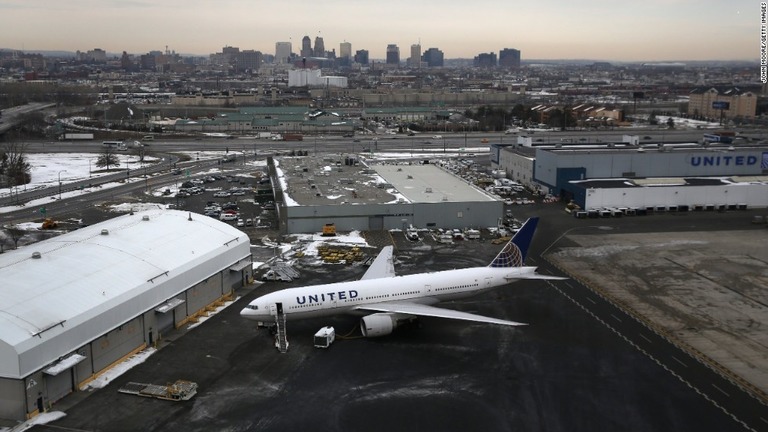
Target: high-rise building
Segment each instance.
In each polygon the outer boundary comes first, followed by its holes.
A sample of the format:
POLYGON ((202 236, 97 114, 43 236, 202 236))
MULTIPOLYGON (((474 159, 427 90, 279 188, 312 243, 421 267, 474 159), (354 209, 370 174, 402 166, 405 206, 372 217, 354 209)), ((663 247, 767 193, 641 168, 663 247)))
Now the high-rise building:
POLYGON ((351 43, 347 42, 342 42, 340 45, 340 58, 351 58, 352 56, 352 48, 351 43))
POLYGON ((150 52, 149 54, 145 54, 141 55, 140 60, 140 68, 143 70, 148 70, 155 71, 156 65, 156 56, 150 52))
POLYGON ((244 50, 235 55, 234 67, 235 71, 239 72, 243 72, 248 71, 253 72, 257 71, 260 67, 262 62, 262 54, 260 51, 248 50, 244 50))
POLYGON ((477 56, 474 59, 473 65, 476 67, 491 68, 496 67, 497 63, 497 58, 495 53, 482 53, 477 56))
POLYGON ((444 55, 442 51, 436 48, 430 48, 426 50, 422 56, 422 61, 426 63, 428 67, 444 67, 444 55))
POLYGON ((344 41, 340 45, 339 57, 336 62, 336 65, 340 67, 347 67, 351 66, 352 60, 352 52, 351 43, 344 41))
POLYGON ((499 52, 498 63, 500 67, 511 68, 520 68, 520 63, 521 55, 519 50, 515 49, 505 48, 499 52))
POLYGON ((239 47, 226 46, 222 48, 222 54, 227 55, 235 55, 240 52, 239 47))
POLYGON ((318 35, 315 39, 314 56, 319 57, 326 57, 323 38, 319 36, 318 35))
POLYGON ((368 50, 357 50, 355 53, 354 58, 354 62, 359 64, 366 65, 369 63, 369 54, 368 50))
POLYGON ((304 36, 302 40, 302 48, 300 54, 303 57, 309 57, 313 56, 312 46, 310 37, 308 36, 304 36))
POLYGON ((411 68, 419 68, 421 63, 421 48, 420 44, 412 44, 410 51, 410 56, 408 60, 408 63, 411 68))
POLYGON ((396 44, 388 44, 386 51, 386 64, 393 65, 399 65, 400 61, 400 57, 399 48, 396 44))
POLYGON ((105 63, 107 58, 105 50, 98 48, 93 49, 89 51, 83 56, 85 60, 95 63, 105 63))
POLYGON ((277 42, 275 50, 275 58, 274 63, 281 64, 285 64, 289 62, 292 55, 292 46, 291 42, 277 42))

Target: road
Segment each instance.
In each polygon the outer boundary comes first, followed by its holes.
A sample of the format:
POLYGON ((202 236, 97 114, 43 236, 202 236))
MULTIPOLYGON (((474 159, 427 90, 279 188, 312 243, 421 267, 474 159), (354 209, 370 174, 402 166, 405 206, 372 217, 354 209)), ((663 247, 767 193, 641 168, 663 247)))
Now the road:
POLYGON ((0 119, 0 136, 18 124, 24 114, 57 106, 52 103, 31 103, 25 105, 8 108, 2 110, 2 116, 0 119))
MULTIPOLYGON (((568 138, 576 143, 596 143, 621 142, 624 135, 631 134, 638 135, 643 143, 651 144, 681 142, 699 142, 704 132, 700 130, 682 129, 669 130, 663 129, 644 129, 622 130, 618 129, 595 131, 557 131, 509 134, 499 133, 419 133, 413 136, 401 135, 357 135, 351 138, 338 136, 320 135, 305 135, 303 141, 272 141, 268 139, 244 138, 227 139, 217 138, 189 139, 157 139, 150 144, 149 152, 169 152, 224 151, 254 153, 278 152, 302 149, 318 153, 358 152, 371 150, 380 151, 418 151, 427 150, 432 151, 470 149, 489 146, 491 144, 511 144, 516 142, 518 136, 530 136, 536 144, 557 144, 568 138)), ((29 152, 102 152, 100 141, 37 141, 25 143, 29 152)))

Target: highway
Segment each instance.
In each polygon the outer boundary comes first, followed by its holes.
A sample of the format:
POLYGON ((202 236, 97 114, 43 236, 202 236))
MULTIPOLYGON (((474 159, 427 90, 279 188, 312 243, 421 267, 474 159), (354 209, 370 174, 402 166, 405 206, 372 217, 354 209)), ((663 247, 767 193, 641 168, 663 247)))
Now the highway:
MULTIPOLYGON (((516 144, 518 136, 530 136, 534 145, 570 144, 562 140, 571 140, 575 144, 621 142, 624 135, 630 134, 639 135, 642 144, 675 143, 686 142, 695 143, 700 142, 704 131, 687 129, 657 129, 619 130, 595 131, 556 131, 527 133, 519 132, 514 134, 473 132, 469 133, 419 133, 413 136, 403 134, 393 135, 357 135, 353 138, 325 135, 305 135, 303 141, 276 141, 248 137, 231 139, 213 138, 194 139, 184 138, 176 139, 159 137, 149 145, 149 150, 155 152, 167 152, 182 151, 186 152, 209 151, 256 152, 264 153, 279 152, 301 149, 317 153, 328 153, 373 151, 421 151, 426 150, 434 152, 465 149, 474 149, 492 144, 516 144)), ((91 141, 33 141, 25 143, 29 152, 101 152, 100 140, 91 141)))
POLYGON ((2 110, 2 116, 0 119, 0 135, 1 135, 14 127, 19 123, 24 114, 57 106, 53 103, 31 103, 25 105, 17 106, 5 109, 2 110))

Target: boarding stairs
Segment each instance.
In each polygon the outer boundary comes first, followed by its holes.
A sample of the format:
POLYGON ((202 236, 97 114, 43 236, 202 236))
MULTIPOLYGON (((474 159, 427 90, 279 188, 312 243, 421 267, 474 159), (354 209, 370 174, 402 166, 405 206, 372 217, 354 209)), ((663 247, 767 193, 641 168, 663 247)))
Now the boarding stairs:
POLYGON ((287 340, 286 319, 285 313, 283 311, 282 303, 276 303, 275 308, 276 327, 275 344, 276 348, 282 353, 286 353, 289 345, 287 340))

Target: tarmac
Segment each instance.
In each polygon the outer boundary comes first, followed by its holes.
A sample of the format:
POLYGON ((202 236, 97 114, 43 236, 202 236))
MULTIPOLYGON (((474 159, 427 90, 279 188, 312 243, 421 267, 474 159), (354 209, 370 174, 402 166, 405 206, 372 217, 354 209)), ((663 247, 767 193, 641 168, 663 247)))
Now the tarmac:
MULTIPOLYGON (((644 330, 649 325, 693 347, 724 366, 743 364, 759 371, 754 375, 738 372, 745 379, 761 383, 766 352, 760 330, 765 324, 765 227, 749 224, 755 212, 697 213, 579 221, 564 213, 559 203, 512 208, 518 220, 535 214, 542 217, 528 260, 545 274, 560 272, 547 261, 551 260, 573 277, 570 281, 523 281, 466 300, 444 303, 447 307, 530 324, 522 328, 510 328, 425 318, 417 325, 378 339, 359 338, 357 317, 337 317, 288 323, 289 351, 282 355, 275 349, 271 335, 239 317, 239 310, 254 297, 285 287, 358 279, 366 270, 361 266, 321 266, 297 264, 302 279, 289 283, 271 282, 238 290, 239 301, 192 330, 181 329, 163 340, 160 351, 101 390, 73 394, 52 407, 68 415, 50 424, 35 426, 34 431, 84 430, 245 431, 310 430, 345 431, 491 430, 495 431, 694 430, 764 430, 761 425, 723 408, 707 389, 680 378, 660 356, 630 340, 619 326, 633 320, 614 311, 603 313, 583 299, 597 292, 638 314, 644 330), (163 383, 181 379, 198 382, 198 395, 189 402, 168 402, 117 393, 117 389, 128 381, 163 383), (341 336, 350 333, 326 350, 312 348, 312 334, 324 325, 333 325, 341 336), (582 280, 588 288, 582 296, 577 286, 582 280)), ((501 247, 485 239, 444 245, 427 239, 413 244, 394 232, 389 237, 396 246, 396 272, 403 274, 488 264, 501 247)), ((386 243, 388 235, 376 235, 376 243, 386 243)), ((665 343, 654 339, 651 347, 665 343)))
POLYGON ((768 230, 624 234, 594 236, 584 235, 568 236, 579 246, 560 249, 549 258, 593 288, 610 297, 680 344, 685 344, 708 361, 730 371, 768 394, 768 269, 768 230))

